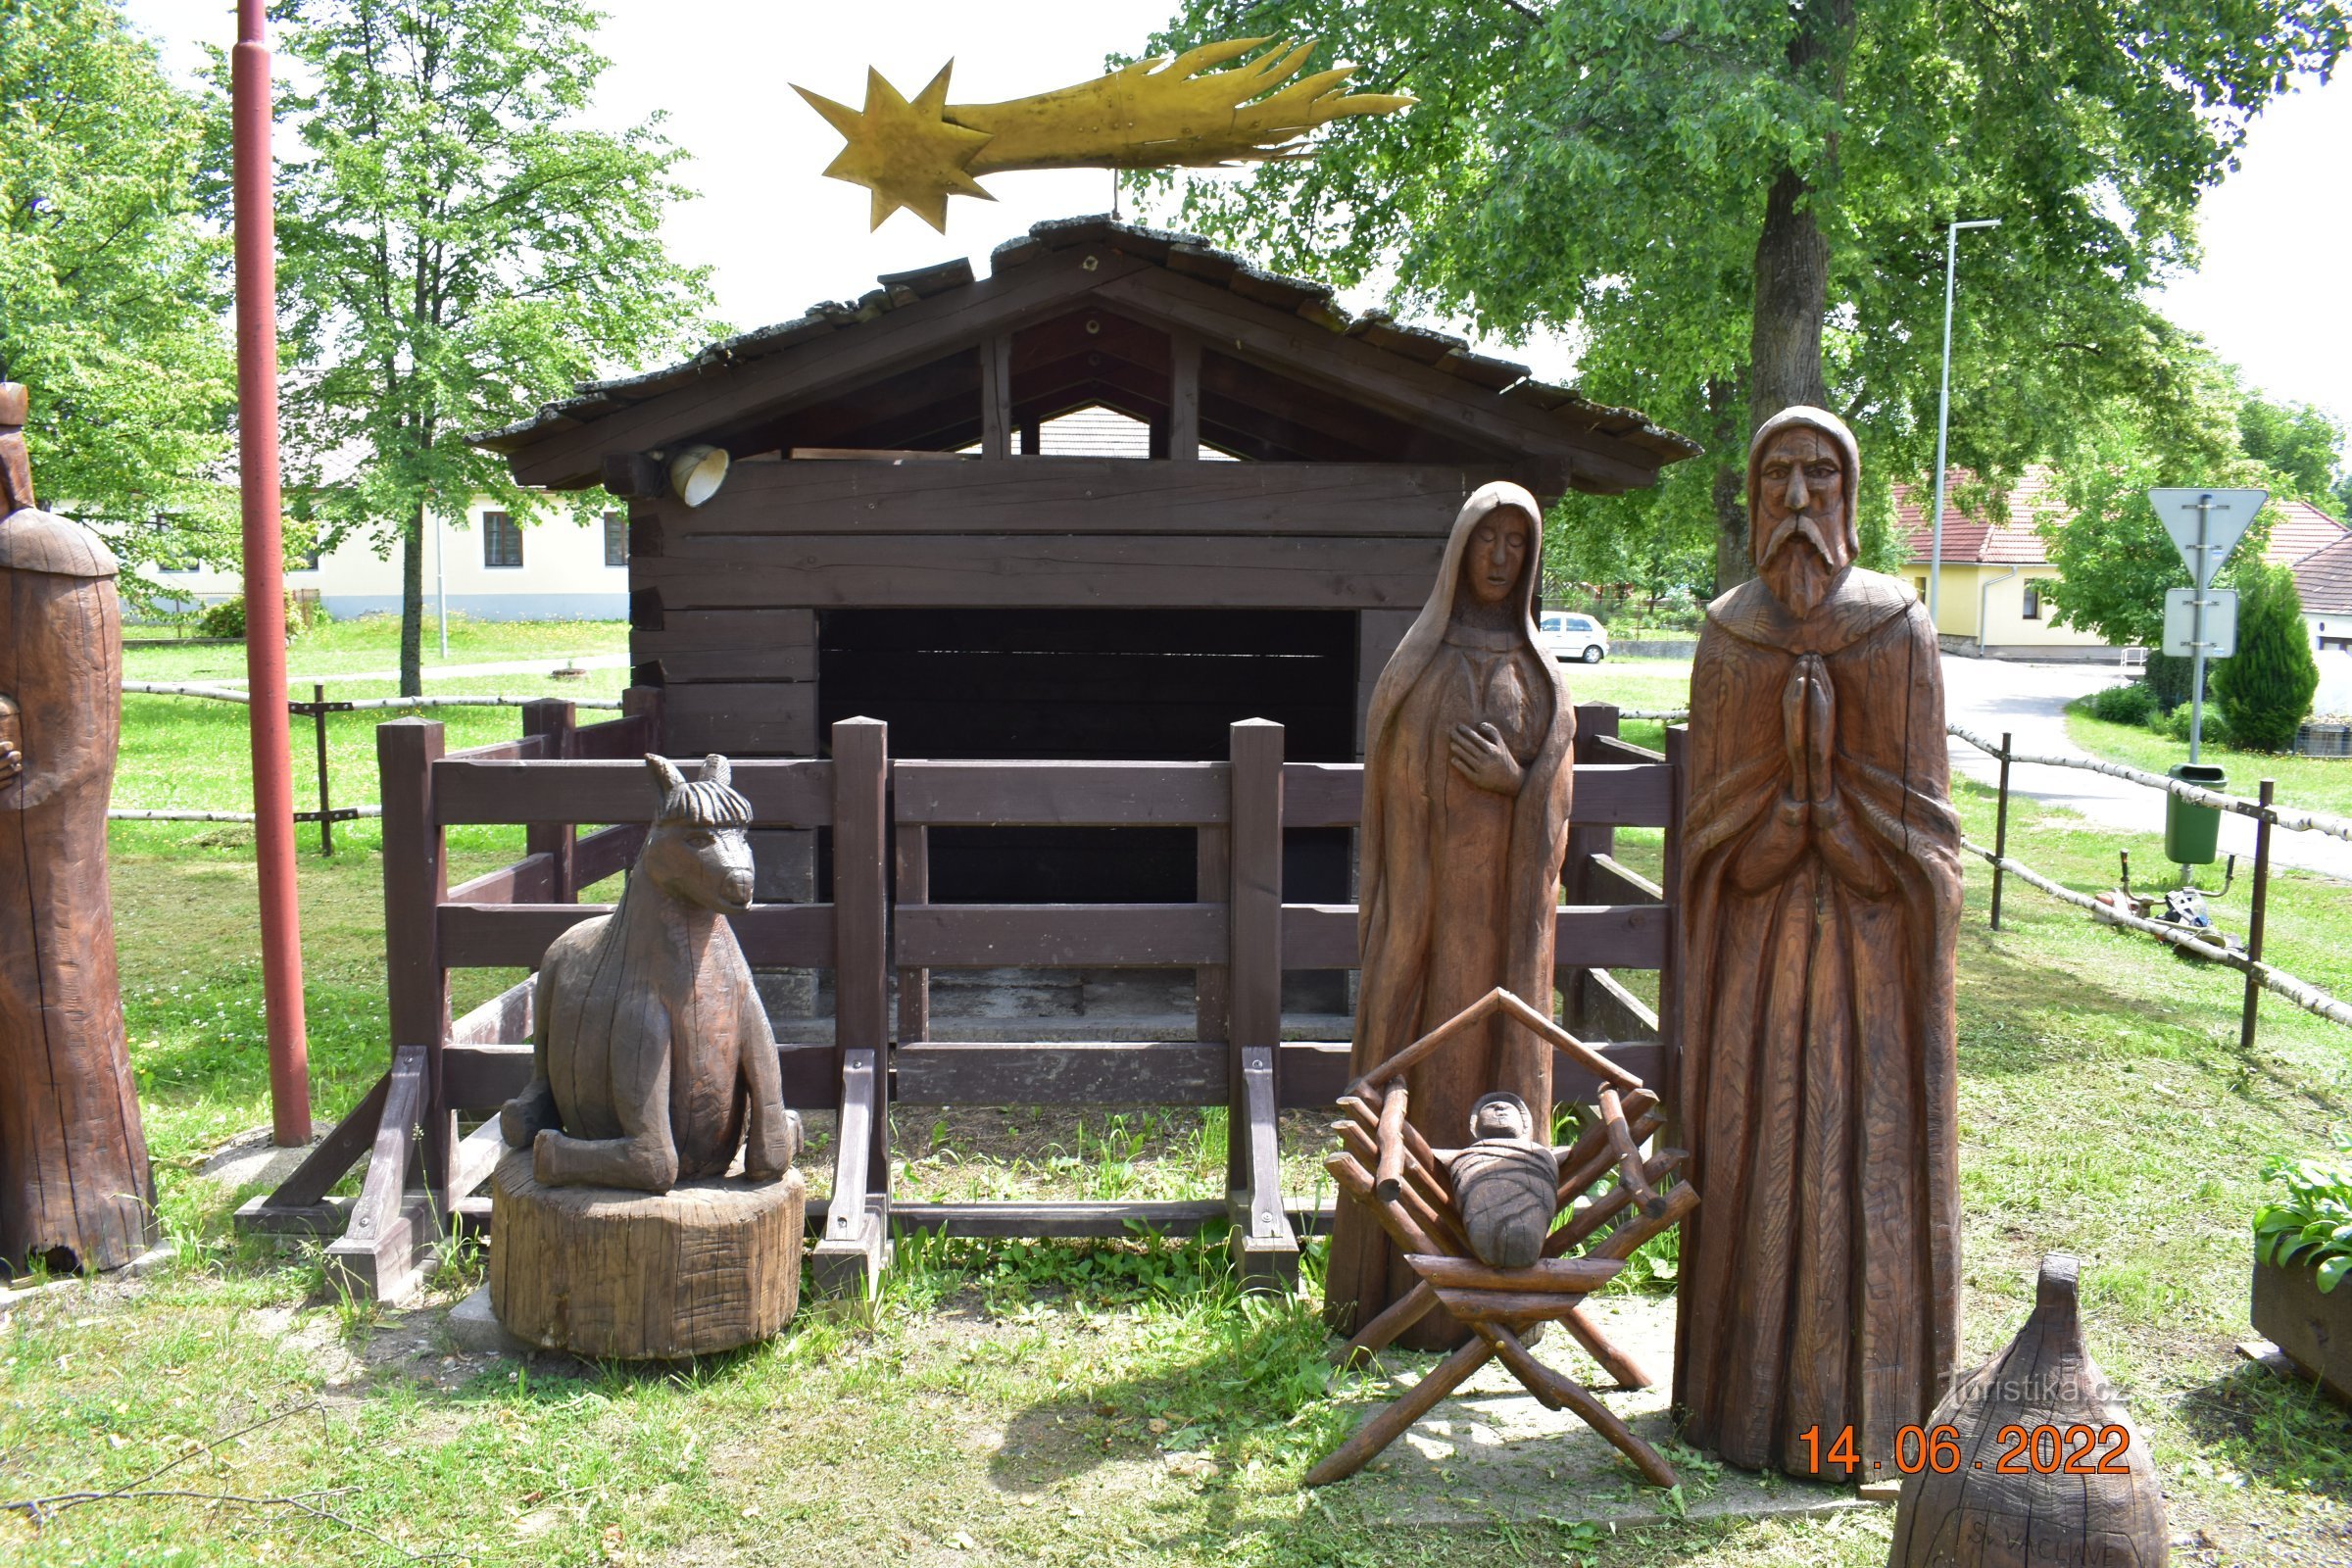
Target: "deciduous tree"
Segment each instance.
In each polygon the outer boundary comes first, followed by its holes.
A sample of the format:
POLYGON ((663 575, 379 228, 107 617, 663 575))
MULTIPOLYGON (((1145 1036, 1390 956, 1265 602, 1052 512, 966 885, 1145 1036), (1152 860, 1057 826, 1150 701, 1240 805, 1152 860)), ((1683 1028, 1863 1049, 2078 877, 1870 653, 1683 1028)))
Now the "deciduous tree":
POLYGON ((196 184, 205 132, 201 105, 165 78, 152 46, 129 30, 112 0, 0 0, 0 377, 30 386, 29 446, 43 500, 106 536, 126 568, 120 586, 135 605, 160 591, 142 565, 202 561, 233 565, 238 550, 235 499, 220 470, 229 439, 234 374, 221 312, 220 246, 198 222, 196 184))
POLYGON ((526 416, 587 374, 641 362, 709 335, 707 271, 669 259, 660 232, 669 205, 684 194, 671 175, 683 154, 659 134, 658 117, 616 133, 580 122, 607 61, 592 48, 598 13, 571 0, 279 0, 280 47, 311 85, 280 100, 295 134, 285 152, 278 232, 287 335, 297 354, 283 405, 301 467, 296 502, 336 530, 368 529, 382 550, 403 551, 402 687, 419 688, 423 540, 433 516, 461 516, 472 497, 488 496, 522 522, 564 504, 514 485, 499 458, 468 445, 467 436, 526 416))
POLYGON ((1189 182, 1182 219, 1287 268, 1352 286, 1394 271, 1399 303, 1453 312, 1505 340, 1539 327, 1580 333, 1587 389, 1611 402, 1634 403, 1708 443, 1711 459, 1670 470, 1676 505, 1713 517, 1719 586, 1748 575, 1740 467, 1752 423, 1791 402, 1824 404, 1865 426, 1876 485, 1932 468, 1947 219, 1999 217, 2005 228, 1969 239, 1956 335, 1954 459, 1996 480, 2044 453, 2083 407, 2119 393, 2156 401, 2173 395, 2168 336, 2140 297, 2165 267, 2190 255, 2196 201, 2221 176, 2249 118, 2298 71, 2329 67, 2347 43, 2346 10, 2328 0, 2153 0, 2128 6, 1916 0, 1190 0, 1158 47, 1238 35, 1319 36, 1330 54, 1364 64, 1359 81, 1420 98, 1417 109, 1332 126, 1315 157, 1269 165, 1245 183, 1189 182))

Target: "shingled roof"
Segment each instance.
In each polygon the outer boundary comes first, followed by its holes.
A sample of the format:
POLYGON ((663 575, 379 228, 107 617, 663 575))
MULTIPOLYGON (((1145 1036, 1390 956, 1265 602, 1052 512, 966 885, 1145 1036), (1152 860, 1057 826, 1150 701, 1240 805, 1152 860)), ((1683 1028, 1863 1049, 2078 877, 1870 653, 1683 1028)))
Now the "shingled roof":
MULTIPOLYGON (((959 291, 983 291, 1059 254, 1087 246, 1130 258, 1233 297, 1259 312, 1278 313, 1374 350, 1408 375, 1439 374, 1462 397, 1493 401, 1540 444, 1545 424, 1570 441, 1615 457, 1622 468, 1646 472, 1699 453, 1699 446, 1633 410, 1590 401, 1574 389, 1536 380, 1523 365, 1474 352, 1462 338, 1399 322, 1381 311, 1349 315, 1325 285, 1261 270, 1199 238, 1091 217, 1043 222, 994 251, 985 284, 963 258, 919 270, 890 274, 854 303, 823 302, 793 320, 718 341, 683 363, 636 375, 583 383, 574 398, 547 405, 531 418, 474 437, 475 444, 510 455, 519 478, 558 486, 595 484, 597 467, 579 457, 589 443, 563 439, 565 434, 662 401, 712 403, 722 396, 718 383, 742 379, 749 368, 803 356, 904 311, 959 291), (677 394, 708 389, 705 397, 680 399, 677 394)), ((1603 471, 1590 487, 1614 491, 1642 481, 1603 471)), ((1072 280, 1073 297, 1093 285, 1086 279, 1072 280)))
MULTIPOLYGON (((2048 560, 2046 545, 2034 524, 2045 515, 2068 516, 2047 469, 2037 466, 2028 468, 2007 497, 2007 521, 1999 523, 1968 514, 1958 506, 1957 491, 1976 477, 1969 469, 1949 469, 1942 543, 1945 564, 2044 564, 2048 560)), ((2274 503, 2282 514, 2273 522, 2263 557, 2270 565, 2293 565, 2351 537, 2352 530, 2307 502, 2288 499, 2274 503)), ((1928 510, 1933 501, 1926 488, 1898 482, 1893 488, 1897 528, 1905 542, 1905 561, 1925 564, 1934 547, 1928 510)))

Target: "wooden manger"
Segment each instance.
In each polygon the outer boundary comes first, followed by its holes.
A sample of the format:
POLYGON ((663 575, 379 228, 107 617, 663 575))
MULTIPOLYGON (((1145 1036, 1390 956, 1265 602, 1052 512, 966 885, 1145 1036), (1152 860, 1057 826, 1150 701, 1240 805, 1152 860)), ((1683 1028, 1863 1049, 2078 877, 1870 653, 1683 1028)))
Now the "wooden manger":
MULTIPOLYGON (((830 903, 759 905, 729 919, 755 966, 831 969, 836 1007, 831 1040, 778 1045, 786 1104, 838 1113, 830 1198, 807 1203, 812 1279, 829 1286, 871 1283, 888 1264, 892 1235, 916 1230, 974 1237, 1110 1237, 1232 1224, 1234 1256, 1255 1278, 1294 1278, 1300 1231, 1327 1227, 1330 1213, 1283 1194, 1276 1165, 1278 1113, 1331 1103, 1348 1082, 1347 1042, 1283 1039, 1280 983, 1286 969, 1346 970, 1356 963, 1357 916, 1352 904, 1284 902, 1282 848, 1286 832, 1351 829, 1362 808, 1359 764, 1285 761, 1282 725, 1235 723, 1227 760, 1207 762, 891 761, 885 725, 849 718, 833 725, 829 759, 738 759, 733 777, 766 830, 830 833, 830 903), (920 1202, 893 1193, 888 1111, 892 1105, 1225 1105, 1231 1113, 1226 1196, 1192 1200, 920 1202), (1028 824, 1186 827, 1197 837, 1195 903, 1011 905, 932 903, 926 850, 932 828, 1014 828, 1028 824), (1192 1040, 973 1042, 932 1039, 927 971, 955 966, 1082 964, 1194 969, 1200 997, 1192 1040)), ((502 1152, 494 1119, 465 1134, 463 1118, 489 1117, 528 1080, 533 1003, 528 979, 453 1022, 447 973, 465 967, 534 967, 556 935, 606 907, 578 903, 578 891, 628 865, 657 808, 640 754, 657 748, 663 694, 632 687, 621 719, 576 728, 568 703, 529 704, 520 740, 444 756, 441 725, 410 718, 381 726, 390 1069, 289 1179, 237 1215, 246 1231, 331 1238, 328 1262, 355 1295, 399 1298, 454 1224, 489 1231, 487 1181, 502 1152), (526 858, 452 889, 443 838, 449 825, 526 823, 526 858), (325 1196, 363 1158, 368 1172, 356 1200, 325 1196)), ((1614 708, 1578 709, 1577 804, 1555 952, 1571 1028, 1599 1041, 1590 1052, 1654 1085, 1671 1081, 1672 1057, 1655 1016, 1610 971, 1665 966, 1672 923, 1657 888, 1611 858, 1616 827, 1667 827, 1680 798, 1676 766, 1617 739, 1614 708)), ((1590 1098, 1601 1087, 1582 1055, 1560 1055, 1560 1098, 1590 1098)))
POLYGON ((1534 1358, 1529 1329, 1559 1322, 1623 1389, 1649 1388, 1653 1377, 1613 1343, 1584 1309, 1585 1298, 1613 1279, 1638 1248, 1678 1223, 1697 1206, 1698 1194, 1677 1175, 1689 1156, 1670 1148, 1645 1158, 1639 1147, 1667 1126, 1658 1096, 1623 1065, 1560 1029, 1547 1014, 1500 988, 1351 1083, 1338 1101, 1348 1117, 1337 1125, 1344 1149, 1325 1163, 1345 1195, 1367 1210, 1402 1252, 1420 1283, 1364 1326, 1338 1353, 1340 1364, 1378 1352, 1440 1306, 1471 1330, 1471 1338, 1409 1391, 1380 1410, 1307 1475, 1307 1486, 1327 1485, 1354 1474, 1491 1359, 1498 1358, 1544 1407, 1571 1410, 1629 1458, 1651 1485, 1673 1487, 1678 1479, 1664 1458, 1587 1389, 1534 1358), (1496 1267, 1475 1256, 1465 1203, 1447 1173, 1462 1152, 1434 1150, 1406 1119, 1406 1070, 1500 1010, 1542 1034, 1590 1083, 1599 1121, 1574 1145, 1552 1150, 1558 1222, 1544 1241, 1541 1258, 1523 1267, 1496 1267), (1578 1203, 1577 1199, 1613 1174, 1608 1191, 1578 1203))

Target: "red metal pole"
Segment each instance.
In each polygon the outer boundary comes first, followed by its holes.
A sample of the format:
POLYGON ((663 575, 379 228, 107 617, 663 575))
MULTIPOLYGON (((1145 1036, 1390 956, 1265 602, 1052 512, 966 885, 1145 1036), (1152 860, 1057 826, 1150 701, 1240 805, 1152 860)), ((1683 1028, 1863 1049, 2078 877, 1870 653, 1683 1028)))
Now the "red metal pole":
POLYGON ((265 43, 265 0, 239 0, 239 36, 232 63, 234 237, 246 640, 261 928, 274 1142, 284 1148, 310 1143, 312 1130, 292 810, 289 710, 287 706, 279 472, 270 54, 265 43))

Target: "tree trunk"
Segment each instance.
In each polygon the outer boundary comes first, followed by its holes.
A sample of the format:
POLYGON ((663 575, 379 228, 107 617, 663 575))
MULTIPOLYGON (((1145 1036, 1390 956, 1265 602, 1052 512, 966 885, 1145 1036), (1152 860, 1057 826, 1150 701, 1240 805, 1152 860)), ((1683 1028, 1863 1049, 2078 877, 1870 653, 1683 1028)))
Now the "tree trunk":
MULTIPOLYGON (((1838 136, 1827 137, 1819 164, 1810 173, 1785 167, 1772 183, 1754 259, 1749 361, 1745 377, 1750 432, 1790 405, 1828 406, 1821 349, 1828 295, 1829 247, 1812 208, 1818 192, 1835 186, 1838 166, 1838 136)), ((1840 104, 1855 24, 1853 0, 1828 0, 1827 4, 1795 8, 1799 24, 1787 49, 1791 77, 1840 104)), ((1719 592, 1754 574, 1746 553, 1744 508, 1744 439, 1736 455, 1727 441, 1718 450, 1723 459, 1740 463, 1737 486, 1742 514, 1736 574, 1726 575, 1731 543, 1724 470, 1717 474, 1719 592)))
POLYGON ((1744 496, 1744 429, 1740 420, 1741 403, 1739 379, 1709 378, 1705 391, 1710 416, 1709 440, 1714 461, 1711 497, 1717 526, 1714 594, 1724 593, 1754 576, 1750 556, 1744 496))
POLYGON ((400 652, 400 695, 421 696, 422 550, 427 521, 426 509, 421 503, 404 529, 403 554, 402 618, 400 652))
POLYGON ((1750 432, 1778 412, 1792 405, 1824 406, 1828 398, 1820 355, 1827 301, 1828 246, 1808 202, 1812 188, 1796 171, 1783 170, 1770 188, 1764 224, 1756 246, 1748 381, 1750 432))

